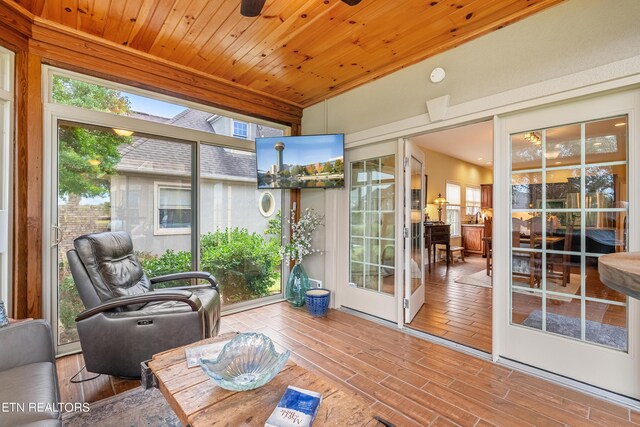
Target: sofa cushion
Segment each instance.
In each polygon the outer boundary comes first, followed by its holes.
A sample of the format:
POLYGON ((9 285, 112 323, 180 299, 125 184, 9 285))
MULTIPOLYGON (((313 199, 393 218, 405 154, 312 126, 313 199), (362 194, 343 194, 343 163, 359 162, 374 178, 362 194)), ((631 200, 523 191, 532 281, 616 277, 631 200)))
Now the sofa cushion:
POLYGON ((6 370, 0 372, 0 405, 5 405, 0 408, 0 427, 19 426, 46 420, 59 420, 57 388, 55 382, 55 365, 51 362, 42 362, 29 364, 6 370), (39 404, 47 404, 53 411, 49 412, 35 406, 39 404))

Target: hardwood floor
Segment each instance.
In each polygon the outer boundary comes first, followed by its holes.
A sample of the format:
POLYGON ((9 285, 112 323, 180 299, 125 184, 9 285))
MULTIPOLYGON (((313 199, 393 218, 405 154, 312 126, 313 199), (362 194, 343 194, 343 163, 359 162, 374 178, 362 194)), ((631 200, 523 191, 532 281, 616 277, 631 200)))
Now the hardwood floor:
POLYGON ((461 284, 454 281, 460 277, 486 270, 486 260, 479 256, 467 255, 464 262, 456 262, 447 269, 444 261, 432 264, 431 273, 427 272, 425 290, 425 303, 409 325, 412 328, 456 342, 486 352, 491 352, 492 328, 492 289, 477 286, 461 284))
MULTIPOLYGON (((482 360, 339 311, 331 310, 325 318, 312 318, 302 309, 293 309, 284 302, 223 317, 221 333, 232 331, 259 331, 268 335, 280 346, 292 350, 292 359, 301 366, 318 372, 360 393, 378 412, 398 426, 522 426, 539 425, 552 426, 575 425, 640 426, 640 413, 628 409, 562 386, 482 360)), ((57 360, 63 402, 83 401, 92 402, 136 386, 134 382, 105 377, 80 385, 69 384, 68 380, 82 362, 78 356, 68 356, 57 360)))

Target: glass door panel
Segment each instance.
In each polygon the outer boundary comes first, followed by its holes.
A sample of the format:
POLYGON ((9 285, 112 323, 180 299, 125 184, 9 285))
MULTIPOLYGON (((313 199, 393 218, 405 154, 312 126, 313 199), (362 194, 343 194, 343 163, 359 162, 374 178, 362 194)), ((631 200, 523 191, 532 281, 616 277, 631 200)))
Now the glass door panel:
POLYGON ((406 148, 409 160, 405 174, 406 212, 405 223, 408 230, 405 241, 405 255, 406 259, 405 272, 405 323, 410 323, 423 305, 425 300, 424 260, 424 247, 423 214, 424 205, 423 186, 423 164, 424 156, 421 151, 410 142, 406 140, 406 148), (419 159, 414 156, 419 156, 419 159))
POLYGON ((350 210, 351 223, 350 250, 350 280, 356 287, 386 294, 395 295, 395 209, 394 205, 395 191, 395 155, 383 157, 359 161, 351 163, 350 210))
POLYGON ((282 233, 281 190, 257 190, 255 180, 255 153, 210 145, 200 144, 200 210, 199 214, 200 228, 200 269, 212 273, 219 284, 223 309, 260 298, 282 294, 281 263, 279 252, 282 233))
POLYGON ((67 263, 66 252, 73 248, 73 240, 80 235, 109 231, 126 231, 132 236, 134 249, 148 277, 192 269, 191 247, 192 205, 193 196, 191 187, 192 151, 193 144, 150 135, 121 132, 110 128, 60 121, 57 127, 57 201, 54 221, 55 225, 57 270, 57 343, 60 347, 78 340, 74 317, 85 308, 79 297, 67 263))
POLYGON ((347 167, 347 181, 349 212, 347 218, 349 238, 349 245, 345 249, 345 257, 349 260, 343 271, 344 283, 340 289, 338 302, 341 306, 356 310, 394 322, 398 322, 399 299, 400 295, 396 290, 402 279, 402 264, 398 264, 402 246, 402 236, 397 231, 401 213, 397 208, 399 196, 397 189, 401 184, 397 175, 398 159, 396 153, 400 146, 398 141, 390 141, 349 150, 349 163, 347 167))
POLYGON ((628 214, 627 191, 626 116, 609 118, 511 135, 512 153, 511 232, 512 236, 511 323, 623 352, 628 351, 627 298, 618 292, 610 289, 600 282, 597 270, 597 259, 601 254, 626 251, 626 218, 628 214), (530 143, 529 151, 541 152, 540 162, 529 161, 527 171, 522 171, 520 157, 525 148, 523 141, 530 143))

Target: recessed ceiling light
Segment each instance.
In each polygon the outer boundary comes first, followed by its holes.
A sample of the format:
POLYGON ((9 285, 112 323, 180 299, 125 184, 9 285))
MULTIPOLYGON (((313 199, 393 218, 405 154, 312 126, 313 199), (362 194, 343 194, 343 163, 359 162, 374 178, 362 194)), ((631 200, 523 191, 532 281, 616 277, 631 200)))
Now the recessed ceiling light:
POLYGON ((601 146, 602 144, 602 142, 596 142, 592 145, 597 146, 601 146))
POLYGON ((560 164, 563 162, 559 161, 556 161, 555 164, 560 164))
POLYGON ((627 125, 626 124, 626 122, 618 122, 620 123, 616 123, 614 126, 618 127, 623 126, 627 125))
POLYGON ((478 157, 477 160, 480 161, 484 159, 482 157, 478 157))

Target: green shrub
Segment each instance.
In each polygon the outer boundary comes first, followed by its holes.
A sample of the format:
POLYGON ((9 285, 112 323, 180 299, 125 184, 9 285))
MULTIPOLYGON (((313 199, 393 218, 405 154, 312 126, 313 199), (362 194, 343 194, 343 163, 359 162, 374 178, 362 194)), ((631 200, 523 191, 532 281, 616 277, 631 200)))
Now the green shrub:
POLYGON ((267 242, 262 236, 256 233, 249 233, 247 229, 230 228, 203 235, 201 239, 201 269, 212 273, 218 282, 224 302, 230 304, 269 295, 274 281, 279 275, 278 267, 280 262, 278 250, 279 244, 275 238, 267 242))
MULTIPOLYGON (((249 233, 247 229, 229 228, 201 236, 201 270, 209 272, 213 274, 220 288, 223 303, 231 304, 270 295, 275 282, 279 277, 279 243, 277 239, 266 241, 264 237, 256 233, 249 233)), ((178 251, 168 250, 158 258, 146 253, 139 253, 138 257, 146 274, 150 277, 191 270, 191 254, 186 251, 178 251)))
POLYGON ((75 284, 71 275, 65 275, 59 283, 59 320, 64 330, 65 335, 69 335, 66 341, 72 341, 77 340, 77 333, 75 329, 75 319, 78 314, 84 310, 84 306, 78 294, 75 284))

